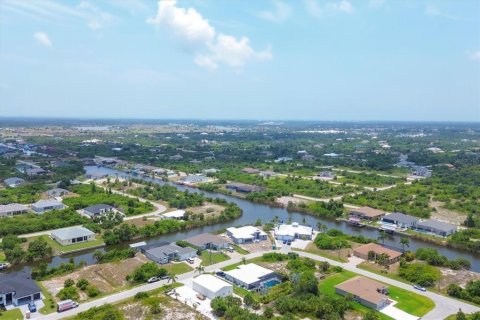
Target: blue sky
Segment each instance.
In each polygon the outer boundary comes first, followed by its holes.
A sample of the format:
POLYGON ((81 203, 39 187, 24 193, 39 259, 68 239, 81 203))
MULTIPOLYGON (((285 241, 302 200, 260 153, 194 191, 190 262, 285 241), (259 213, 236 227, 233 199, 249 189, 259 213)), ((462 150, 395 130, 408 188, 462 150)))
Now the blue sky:
POLYGON ((480 1, 367 0, 363 1, 332 0, 262 1, 228 0, 152 1, 112 0, 94 1, 0 0, 0 116, 137 118, 264 119, 353 120, 480 121, 480 1))

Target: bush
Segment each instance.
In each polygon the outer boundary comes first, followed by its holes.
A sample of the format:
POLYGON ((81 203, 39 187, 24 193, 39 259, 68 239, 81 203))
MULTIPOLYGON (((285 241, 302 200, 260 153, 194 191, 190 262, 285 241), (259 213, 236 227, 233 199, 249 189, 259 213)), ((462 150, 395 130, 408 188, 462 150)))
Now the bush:
POLYGON ((96 287, 92 285, 88 285, 86 288, 86 292, 89 297, 95 297, 99 295, 100 293, 99 289, 96 287))
POLYGON ((74 300, 78 300, 79 296, 77 289, 75 286, 70 286, 62 289, 57 293, 57 297, 61 300, 67 300, 69 299, 74 300))
POLYGON ((141 300, 146 298, 150 296, 150 294, 149 293, 144 291, 139 291, 141 292, 136 293, 134 297, 135 300, 141 300))
POLYGON ((64 286, 65 288, 70 287, 75 285, 75 284, 74 280, 73 280, 69 278, 70 279, 66 279, 64 282, 64 286))
POLYGON ((426 287, 430 287, 434 285, 434 283, 440 279, 440 272, 435 268, 430 266, 423 263, 412 263, 405 266, 401 266, 398 273, 399 276, 413 283, 426 287))
POLYGON ((89 284, 88 280, 87 280, 83 278, 82 278, 78 280, 76 284, 77 287, 82 290, 85 290, 89 284))
POLYGON ((150 278, 156 276, 166 276, 168 272, 165 268, 160 268, 156 263, 152 262, 148 262, 138 267, 129 278, 135 282, 145 282, 150 278))

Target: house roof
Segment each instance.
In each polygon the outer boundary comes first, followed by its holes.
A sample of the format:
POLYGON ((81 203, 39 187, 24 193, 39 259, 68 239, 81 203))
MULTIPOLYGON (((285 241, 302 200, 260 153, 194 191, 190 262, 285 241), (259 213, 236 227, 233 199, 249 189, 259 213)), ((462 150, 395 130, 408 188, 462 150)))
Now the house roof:
POLYGON ((213 235, 208 233, 204 233, 189 238, 184 240, 187 242, 195 246, 200 247, 204 246, 211 243, 211 244, 216 245, 224 245, 224 244, 229 242, 229 241, 217 235, 213 235))
POLYGON ((170 218, 183 218, 185 214, 185 211, 183 210, 176 210, 174 211, 173 211, 162 214, 163 217, 170 218))
POLYGON ((380 245, 373 243, 369 243, 358 247, 354 249, 354 252, 357 252, 364 255, 368 255, 369 250, 370 251, 374 251, 377 255, 378 254, 386 253, 390 258, 390 259, 394 259, 402 255, 402 253, 398 251, 390 249, 380 245))
POLYGON ((274 273, 274 271, 267 269, 256 264, 251 263, 244 265, 240 265, 235 269, 228 271, 224 272, 231 277, 236 279, 246 284, 252 284, 260 280, 260 278, 274 273))
POLYGON ((234 227, 230 227, 226 229, 231 233, 234 238, 239 239, 249 239, 254 237, 254 234, 258 232, 261 235, 267 235, 265 232, 255 227, 251 226, 246 226, 238 228, 234 227))
POLYGON ((359 213, 365 216, 370 217, 372 218, 381 216, 385 214, 385 212, 380 210, 376 209, 366 206, 355 209, 352 209, 351 212, 359 213))
POLYGON ((15 203, 9 203, 11 204, 4 205, 0 205, 0 215, 6 213, 21 211, 27 211, 28 209, 27 207, 21 204, 15 203))
POLYGON ((85 208, 83 209, 85 213, 99 214, 101 210, 109 210, 113 209, 113 207, 109 205, 105 204, 97 204, 85 208))
POLYGON ((49 190, 48 189, 47 194, 51 195, 54 194, 63 194, 61 193, 65 194, 69 193, 69 191, 65 189, 61 188, 54 188, 49 190))
POLYGON ((161 258, 175 253, 180 254, 184 254, 193 252, 197 251, 195 249, 188 247, 181 247, 175 244, 171 244, 167 243, 160 246, 154 247, 152 247, 146 250, 146 252, 156 257, 161 258))
POLYGON ((448 232, 454 229, 458 228, 454 225, 436 220, 434 219, 430 219, 418 223, 417 226, 420 227, 425 227, 434 229, 446 232, 448 232))
POLYGON ((281 236, 285 235, 294 237, 296 235, 294 234, 305 235, 312 235, 313 230, 311 227, 307 226, 299 225, 299 224, 295 222, 291 224, 282 224, 275 228, 275 235, 279 235, 281 236))
POLYGON ((4 180, 4 183, 8 185, 20 184, 25 182, 25 180, 21 178, 15 177, 11 177, 13 178, 8 178, 4 180))
POLYGON ((73 227, 65 228, 52 231, 51 234, 61 240, 65 240, 79 237, 90 236, 95 234, 95 233, 88 229, 81 226, 75 226, 73 227))
POLYGON ((419 221, 419 219, 413 216, 408 215, 398 212, 394 212, 383 217, 383 219, 387 219, 395 221, 401 223, 410 223, 414 222, 419 221))
POLYGON ((211 291, 216 292, 220 290, 225 287, 233 287, 232 285, 212 275, 208 274, 203 274, 193 279, 193 282, 198 284, 203 287, 208 289, 211 291))
POLYGON ((386 287, 384 284, 362 276, 356 276, 337 285, 334 287, 351 294, 359 297, 364 300, 372 303, 376 305, 383 300, 387 299, 387 296, 378 292, 377 289, 382 289, 386 287))
POLYGON ((31 205, 34 206, 38 208, 51 207, 62 206, 64 205, 60 202, 54 199, 49 199, 45 200, 40 200, 31 205))
POLYGON ((15 291, 16 293, 15 297, 19 298, 36 293, 40 292, 41 290, 35 282, 24 272, 19 272, 15 273, 0 273, 0 294, 4 294, 9 293, 15 291))

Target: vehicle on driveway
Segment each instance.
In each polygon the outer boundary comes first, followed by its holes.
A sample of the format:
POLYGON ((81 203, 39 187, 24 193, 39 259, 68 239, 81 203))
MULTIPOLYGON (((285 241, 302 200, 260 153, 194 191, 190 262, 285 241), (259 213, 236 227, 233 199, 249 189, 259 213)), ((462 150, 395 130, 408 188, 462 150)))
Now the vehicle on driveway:
POLYGON ((187 262, 191 264, 194 264, 194 260, 190 258, 189 258, 185 260, 187 261, 187 262))
POLYGON ((28 308, 31 313, 33 313, 37 311, 37 310, 36 306, 34 302, 30 302, 28 305, 28 308))

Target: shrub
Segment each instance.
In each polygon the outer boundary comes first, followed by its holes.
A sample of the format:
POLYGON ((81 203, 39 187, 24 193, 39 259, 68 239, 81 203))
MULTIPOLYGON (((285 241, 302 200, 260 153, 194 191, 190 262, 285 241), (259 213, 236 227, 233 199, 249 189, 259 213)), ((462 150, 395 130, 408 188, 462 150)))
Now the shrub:
POLYGON ((141 292, 136 293, 134 297, 135 300, 141 300, 146 298, 150 296, 150 294, 149 293, 144 291, 139 291, 141 292))
POLYGON ((75 284, 74 280, 73 280, 69 278, 70 279, 66 279, 64 282, 64 287, 67 288, 67 287, 74 286, 75 284))
POLYGON ((75 286, 71 286, 62 289, 57 293, 57 297, 61 300, 66 300, 70 299, 74 300, 78 300, 79 296, 77 289, 75 286))
POLYGON ((86 292, 89 297, 95 297, 99 295, 100 293, 99 289, 96 287, 92 285, 88 285, 86 289, 86 292))
POLYGON ((88 280, 87 280, 83 278, 82 278, 78 280, 76 284, 77 287, 82 290, 85 290, 89 284, 88 280))

